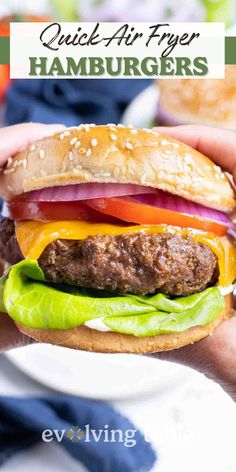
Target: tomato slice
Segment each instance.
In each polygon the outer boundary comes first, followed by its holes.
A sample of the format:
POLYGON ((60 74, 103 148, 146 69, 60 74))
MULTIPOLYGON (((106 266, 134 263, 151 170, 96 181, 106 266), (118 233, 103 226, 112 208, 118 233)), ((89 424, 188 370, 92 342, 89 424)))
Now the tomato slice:
POLYGON ((123 220, 127 222, 142 224, 164 224, 186 228, 191 228, 201 230, 207 232, 212 232, 220 236, 226 235, 227 226, 218 222, 200 218, 196 216, 180 213, 173 210, 159 208, 149 205, 137 202, 128 197, 115 197, 113 198, 87 200, 86 204, 90 207, 104 214, 112 216, 123 220))
POLYGON ((5 95, 7 87, 10 81, 10 70, 9 65, 4 65, 0 64, 0 101, 1 99, 1 102, 5 95))
POLYGON ((51 22, 52 20, 50 17, 37 15, 21 14, 15 14, 13 15, 5 16, 1 18, 0 23, 0 36, 10 36, 10 22, 51 22))
POLYGON ((191 228, 213 233, 219 236, 224 236, 227 231, 227 225, 214 221, 201 218, 197 216, 189 215, 172 210, 160 208, 135 201, 130 197, 125 197, 101 198, 82 201, 50 202, 35 202, 19 197, 20 198, 5 203, 5 209, 9 217, 18 220, 60 221, 61 220, 81 220, 105 223, 111 223, 120 225, 129 223, 146 224, 154 225, 163 224, 185 228, 191 228))
POLYGON ((120 224, 124 223, 111 216, 107 216, 89 207, 83 202, 79 201, 53 202, 38 202, 28 201, 20 198, 5 203, 5 211, 10 218, 17 220, 30 220, 49 221, 58 220, 56 221, 65 220, 81 220, 99 222, 107 222, 116 224, 120 224))

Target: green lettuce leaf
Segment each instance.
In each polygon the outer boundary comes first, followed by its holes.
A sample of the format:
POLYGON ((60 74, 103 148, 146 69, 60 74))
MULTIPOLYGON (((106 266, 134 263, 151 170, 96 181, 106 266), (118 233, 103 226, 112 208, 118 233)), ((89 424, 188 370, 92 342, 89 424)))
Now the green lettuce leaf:
POLYGON ((156 308, 145 305, 132 297, 116 296, 107 296, 103 292, 101 297, 96 296, 92 296, 93 291, 78 290, 72 287, 46 283, 44 275, 37 262, 29 260, 23 260, 11 268, 5 284, 3 299, 5 309, 14 320, 26 326, 34 328, 57 329, 67 329, 79 326, 89 320, 106 316, 112 316, 142 314, 153 311, 154 312, 156 308))
POLYGON ((132 295, 135 299, 143 303, 153 306, 156 310, 171 313, 169 312, 180 313, 185 310, 193 308, 202 298, 206 296, 206 294, 212 291, 212 288, 210 288, 198 293, 189 296, 174 298, 176 299, 171 299, 167 296, 160 293, 156 294, 152 296, 138 296, 132 295))
MULTIPOLYGON (((172 301, 174 310, 169 312, 157 311, 156 312, 137 316, 110 317, 103 320, 106 326, 112 330, 121 333, 130 334, 141 337, 165 334, 170 333, 178 333, 195 326, 202 326, 213 321, 224 307, 224 299, 217 287, 212 287, 200 293, 188 297, 184 297, 171 301, 167 299, 164 303, 165 310, 169 304, 171 310, 172 301), (182 311, 178 310, 180 302, 182 306, 182 311)), ((160 300, 160 305, 164 301, 162 296, 160 300)))
POLYGON ((148 336, 173 332, 180 332, 192 326, 207 324, 215 319, 224 306, 224 299, 217 287, 209 288, 200 293, 185 297, 179 297, 174 299, 162 294, 158 294, 150 296, 116 295, 103 291, 77 288, 61 284, 51 284, 46 281, 43 273, 36 261, 24 260, 12 267, 0 281, 0 311, 6 311, 15 321, 32 328, 55 329, 66 329, 79 326, 92 319, 102 318, 105 324, 113 331, 141 336, 148 336))
POLYGON ((6 308, 5 308, 3 300, 5 285, 7 278, 7 273, 5 273, 0 279, 0 312, 7 312, 6 308))

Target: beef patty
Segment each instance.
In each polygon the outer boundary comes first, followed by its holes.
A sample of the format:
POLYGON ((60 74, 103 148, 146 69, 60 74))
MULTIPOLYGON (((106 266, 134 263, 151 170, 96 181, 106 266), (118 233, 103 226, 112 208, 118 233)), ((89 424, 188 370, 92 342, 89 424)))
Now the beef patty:
POLYGON ((142 294, 153 293, 157 291, 172 295, 186 295, 201 291, 210 284, 215 284, 218 278, 217 260, 211 249, 188 238, 183 238, 179 235, 169 234, 139 234, 132 233, 116 236, 109 235, 89 237, 82 241, 66 240, 59 240, 52 243, 44 250, 38 261, 47 279, 54 282, 66 282, 70 284, 126 293, 142 294))
MULTIPOLYGON (((194 241, 190 238, 170 233, 157 233, 153 234, 135 233, 128 233, 116 236, 111 235, 88 237, 83 240, 58 240, 51 243, 46 247, 38 260, 47 280, 56 283, 67 283, 71 285, 94 288, 123 293, 143 294, 160 292, 171 295, 188 295, 201 291, 217 282, 219 274, 217 257, 208 246, 194 241)), ((0 225, 0 257, 6 260, 12 264, 17 262, 23 258, 15 236, 14 221, 7 219, 3 219, 0 225)))

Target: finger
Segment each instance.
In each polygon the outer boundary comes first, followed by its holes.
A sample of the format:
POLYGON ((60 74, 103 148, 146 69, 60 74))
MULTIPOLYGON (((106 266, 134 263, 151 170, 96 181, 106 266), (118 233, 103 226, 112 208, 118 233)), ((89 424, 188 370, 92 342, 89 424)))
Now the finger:
POLYGON ((0 313, 0 352, 8 350, 14 348, 28 345, 34 342, 30 337, 26 336, 19 332, 19 331, 12 320, 8 315, 4 313, 0 313))
POLYGON ((205 374, 208 374, 211 366, 209 360, 207 346, 204 340, 192 345, 185 346, 181 348, 175 349, 168 351, 164 351, 152 354, 151 356, 159 359, 168 361, 173 362, 187 366, 197 370, 205 374))
POLYGON ((158 127, 154 129, 161 133, 179 140, 193 147, 207 156, 225 170, 229 172, 233 175, 236 175, 236 133, 230 131, 217 128, 198 125, 180 125, 182 126, 170 127, 158 127))
POLYGON ((57 124, 53 125, 46 125, 38 123, 25 123, 23 124, 15 125, 7 127, 0 129, 0 166, 2 166, 10 156, 14 156, 20 149, 36 140, 48 135, 50 135, 65 128, 64 125, 57 124))
POLYGON ((214 331, 211 335, 196 343, 175 350, 153 354, 154 357, 165 360, 176 362, 195 369, 206 375, 208 377, 222 384, 227 385, 236 384, 236 350, 235 345, 236 323, 236 316, 234 315, 233 317, 221 323, 214 331))

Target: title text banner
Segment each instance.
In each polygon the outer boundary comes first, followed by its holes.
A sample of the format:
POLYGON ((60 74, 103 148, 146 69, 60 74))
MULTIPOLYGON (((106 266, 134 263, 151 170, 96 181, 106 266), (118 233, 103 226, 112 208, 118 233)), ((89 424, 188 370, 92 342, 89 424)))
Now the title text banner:
POLYGON ((225 50, 224 23, 115 23, 11 23, 10 62, 11 78, 140 78, 158 78, 193 77, 224 78, 225 50))

